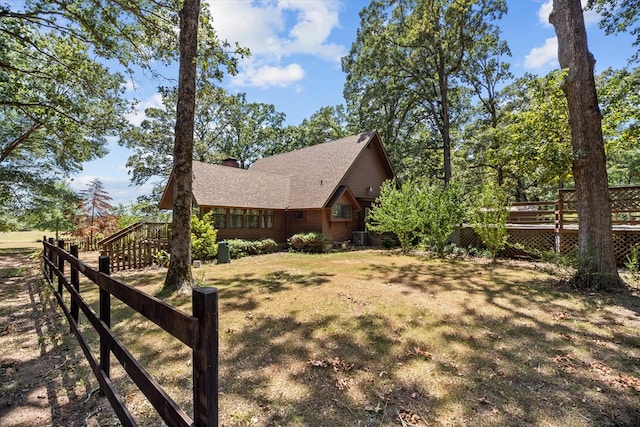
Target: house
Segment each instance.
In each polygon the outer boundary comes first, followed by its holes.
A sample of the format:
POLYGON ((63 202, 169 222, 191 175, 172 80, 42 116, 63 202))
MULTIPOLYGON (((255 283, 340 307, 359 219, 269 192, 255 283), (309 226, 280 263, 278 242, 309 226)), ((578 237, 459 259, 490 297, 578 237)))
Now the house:
MULTIPOLYGON (((377 132, 372 131, 257 160, 249 169, 240 169, 234 159, 228 159, 220 166, 193 161, 193 203, 202 215, 212 209, 219 240, 235 238, 253 240, 261 238, 272 238, 279 243, 285 243, 289 237, 300 232, 321 232, 332 241, 344 241, 363 236, 367 211, 379 193, 382 182, 395 176, 377 132)), ((161 209, 172 209, 172 176, 170 177, 159 205, 161 209)))

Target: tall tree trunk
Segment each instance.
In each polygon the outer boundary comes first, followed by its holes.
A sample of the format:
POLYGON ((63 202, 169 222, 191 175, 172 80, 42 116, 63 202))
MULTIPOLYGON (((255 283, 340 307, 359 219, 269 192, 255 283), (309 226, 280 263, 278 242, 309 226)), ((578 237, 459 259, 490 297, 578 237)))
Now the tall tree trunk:
POLYGON ((601 126, 601 115, 598 104, 593 71, 595 61, 588 49, 586 32, 582 8, 580 0, 554 0, 552 13, 549 19, 553 25, 558 38, 558 57, 560 66, 568 71, 562 88, 567 98, 573 150, 573 158, 572 168, 576 187, 577 207, 579 222, 579 249, 578 270, 575 277, 575 285, 584 288, 610 290, 623 288, 624 284, 618 275, 612 237, 611 206, 609 195, 604 144, 601 126))
POLYGON ((170 264, 163 288, 172 292, 192 285, 191 260, 191 216, 192 194, 192 166, 196 88, 196 73, 197 37, 200 8, 200 0, 184 0, 183 7, 179 14, 180 18, 180 57, 176 124, 175 131, 173 175, 173 210, 170 264))

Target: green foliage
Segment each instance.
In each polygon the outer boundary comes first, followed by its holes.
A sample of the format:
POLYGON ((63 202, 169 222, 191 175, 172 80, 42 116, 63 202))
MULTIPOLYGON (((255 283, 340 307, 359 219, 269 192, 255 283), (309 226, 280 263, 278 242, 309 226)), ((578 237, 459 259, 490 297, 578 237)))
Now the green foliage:
POLYGON ((414 182, 405 182, 399 189, 393 180, 386 180, 380 188, 380 195, 373 204, 369 214, 367 228, 371 231, 379 233, 390 232, 395 234, 403 252, 408 252, 416 241, 422 234, 425 228, 424 204, 420 192, 414 182))
MULTIPOLYGON (((245 167, 264 155, 267 149, 273 148, 274 142, 281 133, 284 114, 277 112, 272 104, 248 102, 244 93, 232 94, 208 81, 199 80, 196 95, 196 110, 194 127, 194 138, 193 159, 201 162, 216 163, 227 157, 234 157, 245 167)), ((175 122, 176 118, 177 92, 175 88, 159 88, 162 96, 163 108, 149 108, 145 111, 146 119, 138 126, 130 126, 121 136, 120 143, 135 151, 127 160, 127 166, 132 169, 132 180, 137 186, 157 177, 167 178, 171 172, 175 122)))
POLYGON ((640 278, 640 245, 634 245, 631 249, 630 255, 627 257, 627 261, 625 262, 625 266, 627 269, 633 280, 633 281, 637 282, 640 278))
POLYGON ((216 242, 217 238, 217 231, 214 227, 213 218, 213 211, 211 211, 199 218, 195 215, 192 216, 191 227, 191 243, 192 257, 193 259, 206 260, 213 258, 217 255, 217 246, 216 242))
POLYGON ((373 204, 369 216, 368 230, 379 233, 392 232, 397 237, 403 252, 409 251, 417 242, 421 241, 434 249, 439 255, 443 255, 448 238, 462 220, 464 215, 459 190, 453 186, 426 185, 414 180, 403 183, 401 187, 397 188, 393 181, 385 181, 381 187, 380 195, 373 204))
POLYGON ((508 209, 508 195, 499 187, 492 183, 484 185, 481 193, 475 202, 471 211, 471 217, 473 229, 479 236, 494 260, 499 252, 505 248, 508 238, 508 231, 506 227, 509 212, 508 209))
POLYGON ((423 214, 425 218, 425 227, 423 237, 424 242, 435 249, 436 253, 440 256, 444 255, 448 239, 462 221, 465 215, 465 211, 463 207, 462 198, 459 190, 456 186, 450 185, 443 188, 440 186, 426 186, 420 189, 420 193, 424 199, 424 208, 423 214))
POLYGON ((160 250, 155 254, 153 256, 153 261, 158 265, 164 267, 168 267, 170 262, 170 253, 164 250, 160 250))
POLYGON ((73 192, 66 183, 55 183, 52 192, 42 192, 39 194, 34 194, 31 205, 27 210, 26 219, 31 228, 55 232, 55 236, 56 242, 59 238, 59 234, 63 232, 70 232, 76 227, 77 215, 77 208, 80 201, 78 195, 73 192))
POLYGON ((278 247, 275 241, 270 238, 266 238, 253 241, 241 239, 230 239, 226 241, 229 246, 230 258, 235 259, 250 255, 257 255, 270 253, 276 251, 278 247))
POLYGON ((328 238, 321 233, 315 232, 310 232, 306 233, 299 233, 292 236, 288 239, 288 243, 291 248, 296 251, 315 253, 319 253, 326 252, 330 242, 328 238))
POLYGON ((145 198, 140 198, 135 202, 131 202, 125 205, 121 204, 113 208, 113 213, 116 215, 119 229, 125 228, 138 222, 170 222, 169 214, 163 212, 158 209, 158 205, 156 201, 145 198))
POLYGON ((356 38, 348 55, 342 59, 342 67, 347 76, 344 91, 345 99, 358 127, 365 129, 378 129, 385 143, 395 169, 405 176, 442 176, 447 183, 450 178, 450 154, 453 146, 452 142, 470 100, 470 87, 478 88, 472 75, 480 76, 496 72, 479 64, 486 64, 506 53, 503 44, 499 43, 499 30, 494 24, 506 11, 506 3, 502 0, 492 0, 480 2, 457 0, 416 1, 412 0, 382 0, 370 2, 360 13, 361 21, 356 38))

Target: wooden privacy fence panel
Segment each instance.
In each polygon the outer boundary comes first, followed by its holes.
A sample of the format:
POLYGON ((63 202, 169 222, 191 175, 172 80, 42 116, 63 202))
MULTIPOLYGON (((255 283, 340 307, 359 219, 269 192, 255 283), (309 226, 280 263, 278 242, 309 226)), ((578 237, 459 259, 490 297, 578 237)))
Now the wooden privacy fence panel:
POLYGON ((124 369, 168 426, 183 426, 210 427, 218 425, 218 345, 217 290, 212 288, 194 288, 192 295, 193 315, 188 314, 171 306, 158 298, 148 295, 109 276, 109 259, 105 256, 100 257, 98 270, 92 269, 77 258, 77 247, 72 245, 70 253, 64 250, 64 241, 59 241, 56 247, 51 239, 44 239, 43 266, 44 277, 53 288, 56 298, 94 373, 99 381, 101 390, 109 400, 123 426, 133 426, 137 425, 110 379, 110 354, 114 355, 124 369), (193 420, 180 408, 112 332, 110 322, 110 296, 117 298, 192 349, 193 379, 193 420), (95 357, 87 341, 78 328, 80 309, 100 336, 99 358, 95 357), (82 274, 99 287, 99 314, 80 295, 79 274, 82 274), (65 304, 64 289, 70 296, 70 308, 65 304), (57 289, 54 285, 54 275, 57 279, 57 289))
POLYGON ((126 269, 130 269, 141 268, 152 265, 154 255, 163 250, 169 250, 170 232, 170 224, 157 222, 138 222, 109 236, 97 243, 102 254, 109 257, 111 271, 118 271, 126 269))

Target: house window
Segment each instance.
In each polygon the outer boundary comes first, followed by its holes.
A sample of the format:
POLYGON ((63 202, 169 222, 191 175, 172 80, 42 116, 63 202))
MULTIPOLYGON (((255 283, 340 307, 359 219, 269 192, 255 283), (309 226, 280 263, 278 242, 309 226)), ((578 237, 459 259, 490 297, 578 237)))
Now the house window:
POLYGON ((349 205, 345 205, 337 204, 332 207, 332 219, 351 219, 351 206, 349 205))
POLYGON ((273 210, 262 210, 261 223, 261 228, 273 228, 273 210))
POLYGON ((299 211, 294 211, 292 212, 292 216, 294 220, 304 220, 305 218, 305 211, 297 210, 299 211))
POLYGON ((246 227, 249 228, 259 228, 260 218, 260 210, 254 209, 247 209, 246 212, 246 222, 247 220, 246 227))
POLYGON ((227 228, 227 214, 226 216, 227 210, 224 208, 214 208, 213 211, 213 217, 214 225, 216 229, 223 229, 227 228))
POLYGON ((244 209, 240 209, 234 208, 235 209, 230 209, 230 228, 243 228, 244 213, 244 209))

